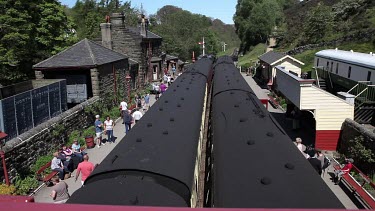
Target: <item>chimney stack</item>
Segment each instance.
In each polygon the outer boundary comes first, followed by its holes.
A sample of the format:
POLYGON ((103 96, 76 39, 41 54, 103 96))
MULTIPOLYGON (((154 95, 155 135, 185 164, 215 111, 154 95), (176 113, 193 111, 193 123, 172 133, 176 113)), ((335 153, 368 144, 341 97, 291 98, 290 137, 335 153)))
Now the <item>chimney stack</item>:
POLYGON ((139 22, 140 26, 140 33, 143 37, 147 37, 148 24, 149 24, 148 20, 145 16, 145 14, 144 16, 142 13, 141 18, 139 22))
POLYGON ((111 18, 110 16, 110 21, 113 26, 118 26, 125 25, 125 18, 124 13, 112 13, 111 18))

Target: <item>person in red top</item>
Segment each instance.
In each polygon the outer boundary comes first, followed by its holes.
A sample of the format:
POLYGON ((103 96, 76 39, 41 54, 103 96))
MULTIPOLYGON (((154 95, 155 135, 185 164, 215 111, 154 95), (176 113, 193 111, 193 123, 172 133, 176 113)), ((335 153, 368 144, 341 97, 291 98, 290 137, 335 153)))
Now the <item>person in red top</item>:
POLYGON ((336 170, 334 171, 335 177, 335 182, 336 186, 341 180, 342 176, 349 173, 353 166, 353 164, 351 164, 355 161, 351 158, 347 158, 349 159, 345 159, 347 163, 346 165, 345 163, 345 166, 338 170, 336 170))
POLYGON ((89 159, 89 157, 86 153, 83 158, 83 162, 79 163, 76 174, 75 181, 77 181, 78 177, 80 174, 80 172, 82 172, 81 181, 83 187, 86 179, 91 173, 94 169, 94 164, 88 161, 89 159))

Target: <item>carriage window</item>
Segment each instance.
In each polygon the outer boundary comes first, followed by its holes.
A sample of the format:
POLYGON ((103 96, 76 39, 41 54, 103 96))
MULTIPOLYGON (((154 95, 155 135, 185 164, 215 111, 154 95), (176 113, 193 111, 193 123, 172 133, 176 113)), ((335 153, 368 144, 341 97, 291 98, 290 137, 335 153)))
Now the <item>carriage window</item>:
POLYGON ((319 64, 319 58, 317 58, 317 62, 316 65, 318 68, 319 64))
POLYGON ((367 80, 367 81, 371 81, 371 71, 368 71, 367 80))
POLYGON ((332 73, 333 69, 333 62, 331 62, 330 72, 331 71, 332 73))
POLYGON ((327 68, 327 72, 329 68, 329 61, 327 61, 327 66, 326 64, 327 68))
POLYGON ((336 74, 338 74, 339 70, 339 63, 336 63, 336 74))
POLYGON ((351 74, 351 66, 349 66, 348 73, 348 78, 350 78, 351 74))

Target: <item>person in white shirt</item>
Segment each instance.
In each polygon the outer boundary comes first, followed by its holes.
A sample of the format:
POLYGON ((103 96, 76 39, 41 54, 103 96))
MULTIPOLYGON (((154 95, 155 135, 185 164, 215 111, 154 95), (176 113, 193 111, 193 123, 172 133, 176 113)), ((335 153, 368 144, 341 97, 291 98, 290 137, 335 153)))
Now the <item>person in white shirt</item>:
POLYGON ((136 110, 133 114, 132 116, 135 121, 136 124, 139 120, 140 120, 143 115, 139 110, 136 110))
POLYGON ((106 132, 108 137, 107 141, 110 143, 114 142, 113 128, 115 124, 114 125, 114 121, 110 119, 110 116, 107 116, 105 123, 104 121, 104 126, 105 132, 106 132))
POLYGON ((125 99, 120 103, 121 113, 122 118, 124 115, 124 113, 127 109, 127 103, 125 101, 125 99))

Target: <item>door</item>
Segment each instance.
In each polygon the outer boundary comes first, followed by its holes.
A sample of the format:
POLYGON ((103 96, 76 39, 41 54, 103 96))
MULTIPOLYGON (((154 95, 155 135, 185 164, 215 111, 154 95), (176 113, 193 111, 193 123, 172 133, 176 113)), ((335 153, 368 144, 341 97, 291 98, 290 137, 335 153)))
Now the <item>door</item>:
POLYGON ((156 80, 158 80, 158 67, 159 66, 155 65, 153 67, 153 78, 154 82, 156 80))

